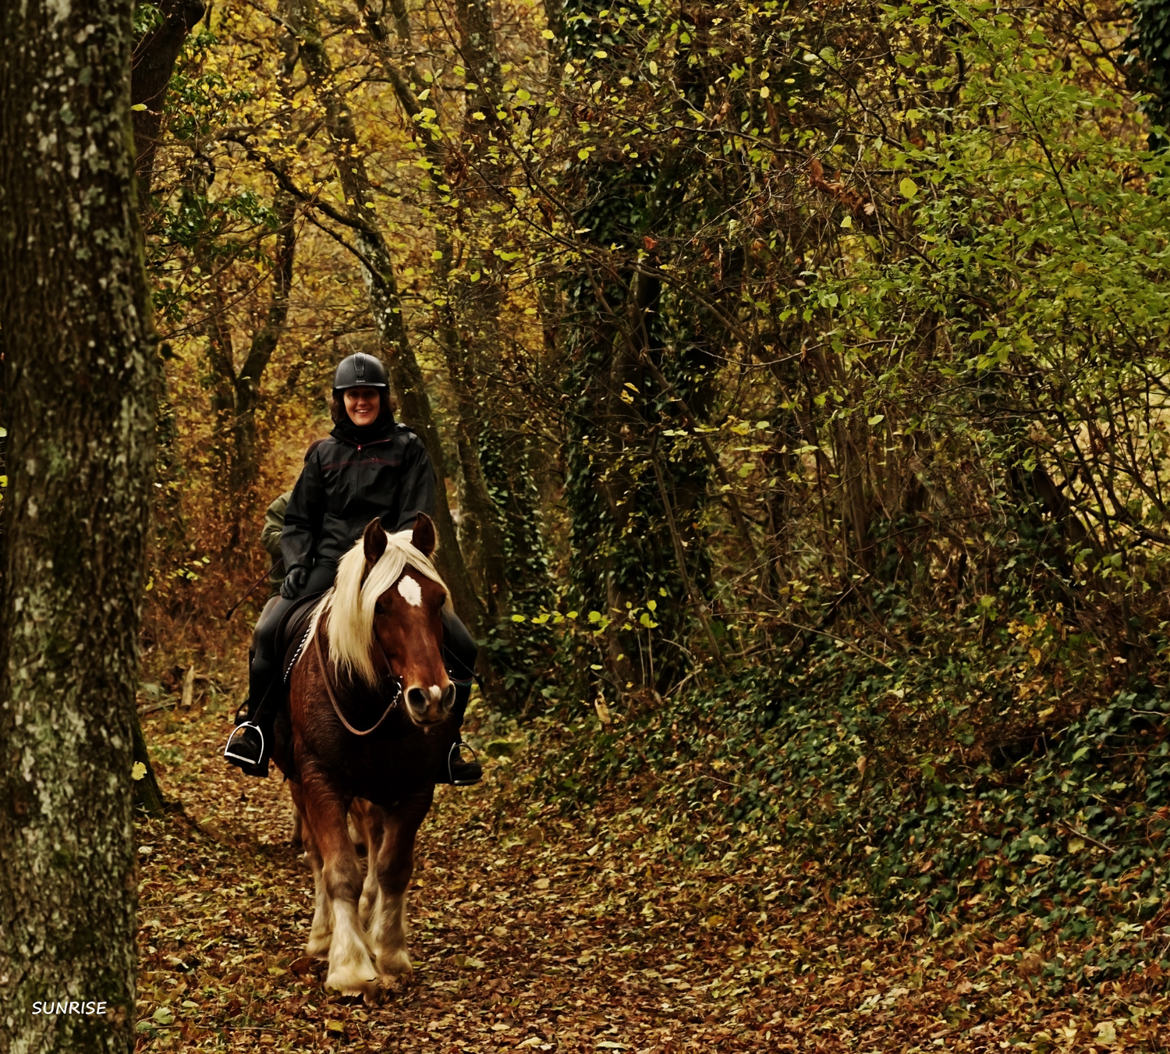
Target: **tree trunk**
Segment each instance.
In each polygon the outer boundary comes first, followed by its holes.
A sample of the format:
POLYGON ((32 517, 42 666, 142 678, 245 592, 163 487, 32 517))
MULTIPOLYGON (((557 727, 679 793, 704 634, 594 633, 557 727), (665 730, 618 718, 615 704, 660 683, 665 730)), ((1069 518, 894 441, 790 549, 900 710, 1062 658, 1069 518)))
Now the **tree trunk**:
POLYGON ((133 1048, 136 907, 131 775, 139 620, 152 470, 157 361, 150 339, 149 306, 135 216, 128 70, 133 39, 131 0, 77 6, 31 0, 0 6, 0 139, 24 146, 0 152, 0 308, 10 480, 3 511, 7 542, 0 595, 0 1032, 6 1049, 25 1052, 126 1052, 133 1048), (79 1003, 70 1013, 35 1013, 37 1001, 79 1003))
MULTIPOLYGON (((216 468, 213 481, 223 508, 231 510, 252 510, 257 504, 256 487, 260 466, 255 412, 262 403, 261 382, 286 328, 295 262, 297 205, 293 195, 281 187, 274 192, 273 211, 277 224, 272 251, 270 288, 262 322, 258 323, 245 350, 237 353, 230 310, 231 293, 217 285, 208 291, 205 306, 206 366, 212 386, 211 410, 218 423, 211 448, 216 468)), ((225 525, 223 555, 241 552, 245 543, 241 536, 242 518, 238 511, 232 511, 225 525)), ((210 239, 201 241, 195 248, 196 258, 210 274, 213 269, 210 239)), ((205 198, 209 186, 193 187, 192 192, 205 198)))
MULTIPOLYGON (((700 519, 707 500, 708 467, 677 443, 708 411, 720 332, 675 283, 660 258, 660 241, 683 240, 697 227, 682 189, 703 164, 703 154, 684 143, 669 146, 632 140, 618 125, 596 127, 574 170, 572 221, 581 262, 566 288, 565 353, 571 367, 565 390, 574 399, 569 417, 566 500, 571 515, 572 579, 582 603, 610 617, 604 656, 610 680, 620 689, 669 690, 693 662, 687 644, 692 617, 704 627, 715 658, 720 651, 707 609, 708 556, 700 519)), ((600 81, 616 99, 642 74, 639 16, 614 15, 637 7, 576 0, 567 7, 565 53, 579 64, 567 87, 589 96, 600 81)), ((703 298, 720 296, 717 281, 703 298)))
MULTIPOLYGON (((135 41, 131 58, 131 91, 134 158, 139 210, 145 211, 149 201, 155 157, 160 136, 166 91, 185 40, 205 11, 203 0, 160 0, 157 4, 158 19, 135 41)), ((135 712, 133 726, 134 763, 142 763, 146 770, 145 777, 135 782, 135 805, 149 813, 156 814, 163 810, 163 799, 153 772, 140 722, 135 712)))
POLYGON ((201 0, 158 0, 158 20, 135 44, 132 59, 132 102, 141 109, 133 110, 135 161, 140 205, 145 205, 149 195, 155 155, 159 139, 166 91, 178 56, 188 35, 206 10, 201 0))
POLYGON ((347 204, 330 213, 353 231, 373 320, 388 358, 388 371, 407 423, 421 435, 440 479, 437 491, 437 524, 440 543, 438 561, 457 608, 475 632, 482 630, 483 606, 472 587, 454 531, 445 486, 448 473, 423 374, 407 335, 392 257, 383 229, 373 217, 371 184, 351 111, 338 87, 319 27, 319 12, 315 0, 283 0, 282 14, 295 37, 308 81, 324 113, 324 125, 332 141, 335 170, 347 204))
MULTIPOLYGON (((472 393, 483 385, 475 364, 476 340, 470 335, 462 309, 466 301, 452 275, 455 270, 456 243, 461 231, 438 224, 435 228, 434 272, 437 286, 450 294, 436 310, 435 338, 442 351, 451 379, 456 411, 454 428, 460 480, 460 543, 469 576, 477 568, 479 589, 487 617, 494 617, 507 603, 508 574, 502 559, 504 549, 495 508, 479 460, 480 419, 484 416, 472 393)), ((415 135, 433 172, 449 180, 450 151, 439 129, 419 119, 424 107, 416 95, 417 85, 424 82, 419 70, 401 56, 417 54, 407 13, 400 5, 394 12, 397 52, 378 13, 364 0, 357 1, 373 52, 392 84, 400 105, 415 125, 415 135)), ((444 195, 432 182, 428 188, 437 203, 442 204, 444 195)), ((466 104, 468 111, 481 105, 477 96, 466 104)))
POLYGON ((479 527, 486 599, 490 613, 501 617, 498 628, 512 649, 520 646, 520 625, 506 620, 513 609, 531 612, 552 601, 544 543, 529 470, 532 443, 527 413, 509 412, 512 395, 482 364, 507 357, 507 339, 500 322, 506 315, 508 275, 497 252, 509 244, 499 205, 507 199, 512 165, 500 114, 506 101, 496 32, 488 0, 455 0, 460 53, 468 78, 460 150, 470 174, 460 191, 461 212, 468 214, 461 231, 463 264, 460 274, 444 276, 456 315, 459 361, 449 361, 459 405, 460 430, 469 450, 463 455, 465 506, 479 527))
POLYGON ((492 626, 494 646, 484 663, 483 691, 500 707, 519 707, 535 684, 536 654, 549 651, 543 639, 535 649, 527 637, 547 635, 546 628, 510 621, 512 611, 534 612, 553 604, 547 554, 530 467, 533 457, 528 415, 507 412, 515 393, 488 364, 507 355, 500 320, 506 313, 506 276, 494 251, 506 244, 497 206, 510 168, 496 115, 504 95, 494 26, 487 0, 456 0, 455 23, 464 72, 463 127, 454 149, 438 125, 420 118, 425 107, 416 92, 427 82, 412 56, 419 56, 406 8, 395 4, 393 35, 373 5, 357 0, 368 40, 405 113, 412 119, 416 140, 436 177, 425 186, 439 216, 447 216, 453 194, 459 202, 454 225, 435 224, 434 275, 436 286, 447 293, 436 306, 435 338, 447 366, 455 408, 454 429, 459 466, 460 538, 463 557, 484 601, 485 623, 492 626), (485 123, 472 115, 489 115, 485 123))

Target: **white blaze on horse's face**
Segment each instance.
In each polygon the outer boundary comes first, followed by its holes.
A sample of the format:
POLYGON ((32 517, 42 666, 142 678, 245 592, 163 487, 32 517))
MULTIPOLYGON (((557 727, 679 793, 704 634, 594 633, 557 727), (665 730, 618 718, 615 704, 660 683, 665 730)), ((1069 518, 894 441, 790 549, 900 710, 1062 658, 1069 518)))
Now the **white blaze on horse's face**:
POLYGON ((454 687, 443 664, 441 651, 442 631, 439 613, 444 601, 444 592, 441 586, 421 575, 407 571, 402 574, 387 595, 388 613, 397 610, 383 627, 390 636, 384 641, 387 654, 397 656, 402 663, 395 671, 402 681, 402 695, 406 717, 425 732, 437 727, 448 719, 454 700, 454 687))
POLYGON ((397 583, 397 590, 407 604, 417 607, 422 606, 422 587, 416 579, 408 575, 404 575, 397 583))

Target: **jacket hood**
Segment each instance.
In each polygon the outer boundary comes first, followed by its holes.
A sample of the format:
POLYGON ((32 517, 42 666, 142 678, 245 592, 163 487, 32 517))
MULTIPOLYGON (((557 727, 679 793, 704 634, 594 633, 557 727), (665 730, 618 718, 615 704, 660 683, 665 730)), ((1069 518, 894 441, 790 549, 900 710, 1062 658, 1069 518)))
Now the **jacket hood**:
POLYGON ((347 417, 335 425, 331 433, 335 438, 355 444, 361 445, 389 437, 398 427, 392 412, 383 409, 382 413, 372 424, 361 426, 356 425, 347 417))

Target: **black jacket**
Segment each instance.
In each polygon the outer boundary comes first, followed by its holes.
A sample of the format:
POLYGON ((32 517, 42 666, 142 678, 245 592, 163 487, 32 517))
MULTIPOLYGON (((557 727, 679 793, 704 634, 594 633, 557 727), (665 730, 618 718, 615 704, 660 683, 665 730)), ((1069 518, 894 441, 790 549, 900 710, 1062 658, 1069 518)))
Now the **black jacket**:
POLYGON ((419 511, 434 516, 436 482, 433 468, 420 437, 404 426, 391 421, 363 440, 339 426, 309 453, 287 506, 280 544, 286 570, 298 565, 311 567, 324 561, 334 563, 355 543, 371 519, 381 517, 389 531, 410 528, 419 511))

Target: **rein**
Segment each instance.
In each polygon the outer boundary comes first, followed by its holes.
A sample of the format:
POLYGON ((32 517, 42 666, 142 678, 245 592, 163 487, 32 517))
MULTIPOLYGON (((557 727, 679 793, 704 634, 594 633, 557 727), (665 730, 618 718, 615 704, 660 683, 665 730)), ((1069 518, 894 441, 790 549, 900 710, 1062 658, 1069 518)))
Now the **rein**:
POLYGON ((327 666, 320 645, 321 629, 319 625, 317 631, 314 635, 314 646, 316 657, 320 666, 327 695, 336 716, 347 731, 356 736, 367 736, 379 728, 401 700, 403 695, 401 682, 393 672, 384 650, 379 646, 379 651, 383 658, 391 677, 398 685, 397 691, 378 720, 368 729, 360 730, 351 725, 342 712, 329 679, 327 666))

